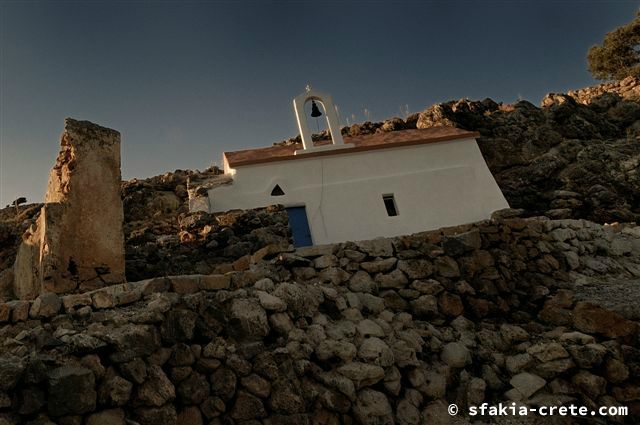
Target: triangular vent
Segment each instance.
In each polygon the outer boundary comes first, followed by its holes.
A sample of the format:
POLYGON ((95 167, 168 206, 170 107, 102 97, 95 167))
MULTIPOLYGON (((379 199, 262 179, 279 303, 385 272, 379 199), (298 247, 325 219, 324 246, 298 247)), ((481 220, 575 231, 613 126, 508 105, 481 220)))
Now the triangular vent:
POLYGON ((271 196, 281 196, 285 195, 285 194, 281 187, 280 187, 277 183, 271 192, 271 196))

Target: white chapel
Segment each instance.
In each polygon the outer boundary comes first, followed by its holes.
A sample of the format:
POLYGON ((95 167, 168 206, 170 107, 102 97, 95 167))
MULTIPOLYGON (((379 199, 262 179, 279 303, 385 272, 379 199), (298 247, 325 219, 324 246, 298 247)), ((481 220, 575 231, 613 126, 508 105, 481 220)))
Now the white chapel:
POLYGON ((279 204, 287 209, 295 246, 304 246, 396 236, 487 219, 493 211, 509 207, 487 166, 476 142, 477 133, 450 127, 406 130, 342 138, 336 112, 331 97, 309 88, 293 101, 302 143, 286 146, 276 146, 223 153, 225 183, 208 189, 204 195, 190 198, 191 211, 202 210, 213 213, 237 209, 249 209, 279 204), (304 109, 307 102, 313 102, 313 116, 318 116, 317 103, 323 107, 331 140, 313 142, 304 109))

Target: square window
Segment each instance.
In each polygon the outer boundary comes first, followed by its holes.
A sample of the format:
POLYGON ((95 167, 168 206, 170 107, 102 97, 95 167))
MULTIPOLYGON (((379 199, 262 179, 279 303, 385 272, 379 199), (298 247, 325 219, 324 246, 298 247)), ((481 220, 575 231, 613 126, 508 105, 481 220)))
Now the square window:
POLYGON ((398 211, 394 196, 393 194, 387 194, 389 195, 384 195, 382 196, 383 200, 388 216, 398 216, 398 211))

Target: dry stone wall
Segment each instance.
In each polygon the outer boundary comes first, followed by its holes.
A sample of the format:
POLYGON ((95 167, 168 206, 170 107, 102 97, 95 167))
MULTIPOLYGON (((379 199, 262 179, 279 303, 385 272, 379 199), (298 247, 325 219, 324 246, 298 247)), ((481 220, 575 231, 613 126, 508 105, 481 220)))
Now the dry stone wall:
MULTIPOLYGON (((233 262, 226 273, 161 277, 70 295, 43 294, 33 301, 14 301, 0 305, 0 340, 0 424, 306 424, 399 424, 450 423, 446 405, 455 402, 463 409, 484 402, 512 401, 533 406, 572 403, 589 406, 622 405, 630 407, 629 416, 609 418, 604 422, 637 423, 640 419, 640 350, 638 346, 638 322, 581 298, 575 280, 612 276, 632 282, 640 277, 640 232, 637 227, 603 226, 583 221, 497 217, 491 221, 400 238, 304 248, 295 250, 272 244, 233 262)), ((469 423, 462 416, 455 423, 469 423)))

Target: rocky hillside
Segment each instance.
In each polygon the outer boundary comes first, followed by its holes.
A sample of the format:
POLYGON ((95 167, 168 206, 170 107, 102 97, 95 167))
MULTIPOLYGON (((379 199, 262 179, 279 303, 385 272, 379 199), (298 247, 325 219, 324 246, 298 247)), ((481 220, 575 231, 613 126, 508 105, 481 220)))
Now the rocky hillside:
POLYGON ((122 183, 122 191, 125 219, 125 239, 127 279, 133 281, 158 276, 181 274, 207 274, 220 270, 237 259, 270 244, 288 245, 290 235, 286 214, 278 207, 247 211, 232 211, 225 214, 188 213, 186 181, 208 175, 217 175, 221 171, 215 168, 202 173, 190 171, 179 171, 143 180, 134 180, 122 183))

